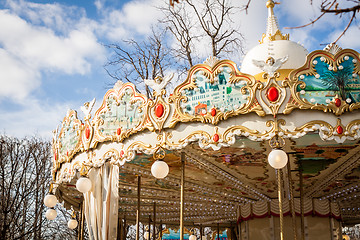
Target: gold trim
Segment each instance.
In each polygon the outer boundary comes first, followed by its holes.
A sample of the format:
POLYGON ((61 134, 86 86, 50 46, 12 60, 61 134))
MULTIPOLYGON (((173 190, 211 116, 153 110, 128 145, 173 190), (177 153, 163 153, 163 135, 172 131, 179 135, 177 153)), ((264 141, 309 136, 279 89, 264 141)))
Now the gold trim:
POLYGON ((266 39, 270 41, 283 40, 289 40, 289 34, 282 34, 280 30, 277 30, 275 33, 275 34, 268 36, 267 34, 263 33, 262 38, 259 42, 260 44, 264 43, 266 39))
POLYGON ((314 65, 315 66, 313 61, 318 57, 323 57, 324 62, 328 64, 332 67, 333 71, 337 71, 338 67, 344 60, 346 56, 350 56, 357 60, 357 63, 355 64, 353 73, 360 74, 360 58, 359 53, 353 50, 349 49, 345 49, 341 51, 334 55, 326 51, 318 50, 313 52, 308 55, 305 64, 301 68, 293 70, 289 75, 289 79, 283 80, 283 86, 288 86, 291 92, 291 96, 283 112, 285 114, 289 114, 295 109, 309 109, 320 110, 324 112, 333 112, 337 116, 341 115, 347 111, 352 111, 360 108, 360 103, 351 103, 350 105, 343 100, 341 100, 341 104, 338 106, 336 106, 334 100, 326 105, 317 103, 313 104, 306 100, 300 97, 300 92, 296 91, 298 87, 304 89, 306 85, 303 81, 299 80, 300 76, 303 75, 307 76, 310 75, 317 75, 314 65))
POLYGON ((153 92, 155 93, 155 99, 153 102, 150 98, 148 102, 147 113, 151 121, 148 122, 147 127, 150 131, 154 131, 154 126, 157 130, 161 131, 163 128, 164 124, 168 117, 170 113, 170 107, 169 103, 166 102, 163 97, 164 96, 166 95, 166 90, 162 89, 160 93, 153 92), (156 116, 155 110, 159 103, 163 106, 163 112, 161 116, 160 117, 156 116))
POLYGON ((254 112, 260 116, 265 116, 265 112, 259 104, 255 95, 256 90, 262 88, 262 84, 255 79, 252 75, 245 74, 238 71, 235 63, 229 60, 222 60, 211 66, 204 64, 200 64, 196 65, 190 69, 187 79, 182 84, 175 88, 173 95, 169 97, 169 103, 174 103, 175 107, 174 112, 169 127, 172 128, 179 122, 190 122, 199 121, 205 123, 218 124, 220 120, 225 120, 231 117, 252 112, 254 112), (187 90, 192 90, 197 88, 194 77, 194 74, 199 71, 202 71, 205 76, 209 79, 212 85, 214 82, 214 78, 221 72, 223 67, 228 67, 231 69, 229 83, 232 84, 242 81, 246 81, 247 84, 241 90, 242 94, 249 93, 249 97, 246 104, 240 107, 236 110, 231 110, 226 112, 222 112, 217 109, 215 117, 209 111, 204 115, 191 115, 183 112, 180 106, 181 103, 186 103, 188 100, 186 96, 182 94, 182 91, 187 90))
POLYGON ((78 152, 81 150, 82 144, 81 137, 82 125, 83 125, 81 121, 77 118, 77 112, 74 110, 69 110, 63 120, 61 130, 60 128, 59 134, 56 140, 55 139, 56 144, 54 149, 53 147, 54 155, 55 153, 54 158, 56 157, 55 164, 57 166, 62 163, 65 162, 69 162, 72 157, 78 152), (71 145, 72 149, 67 149, 66 153, 62 152, 61 150, 62 146, 62 142, 61 140, 65 133, 66 132, 68 131, 71 130, 75 131, 75 133, 78 139, 77 143, 75 146, 71 145), (69 128, 72 121, 74 125, 73 125, 72 129, 69 128))
MULTIPOLYGON (((133 134, 140 131, 144 130, 146 124, 148 120, 147 110, 148 106, 148 100, 145 95, 138 93, 135 88, 134 84, 130 83, 125 83, 118 89, 112 89, 107 92, 104 97, 101 107, 97 110, 91 123, 94 127, 94 137, 90 147, 94 148, 100 142, 112 141, 121 142, 128 137, 133 134), (107 101, 110 97, 114 100, 117 105, 120 105, 122 100, 125 95, 126 91, 129 91, 130 89, 131 98, 129 102, 131 104, 139 101, 138 111, 144 113, 142 120, 140 120, 137 126, 127 129, 120 128, 120 135, 116 131, 111 135, 105 135, 99 130, 100 126, 104 124, 104 121, 99 115, 108 111, 107 101)), ((152 127, 148 127, 149 129, 152 127)))

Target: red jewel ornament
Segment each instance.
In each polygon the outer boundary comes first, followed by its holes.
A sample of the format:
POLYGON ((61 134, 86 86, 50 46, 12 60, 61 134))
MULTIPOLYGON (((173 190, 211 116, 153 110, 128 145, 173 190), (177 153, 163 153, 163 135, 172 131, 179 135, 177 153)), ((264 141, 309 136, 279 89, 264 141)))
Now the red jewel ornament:
POLYGON ((338 134, 342 134, 343 132, 343 127, 342 126, 338 126, 336 130, 338 134))
POLYGON ((161 104, 157 104, 155 108, 155 115, 159 118, 163 115, 164 111, 164 106, 161 104))
POLYGON ((118 128, 116 132, 118 136, 119 135, 121 134, 121 128, 118 128))
POLYGON ((270 87, 267 92, 267 99, 268 97, 269 101, 274 102, 278 100, 279 96, 279 92, 277 88, 275 87, 270 87))
POLYGON ((90 135, 90 130, 88 126, 87 126, 85 130, 85 135, 86 139, 89 139, 90 135))
POLYGON ((120 157, 123 157, 124 153, 124 151, 122 149, 120 152, 120 157))
POLYGON ((341 103, 341 100, 338 98, 336 98, 335 101, 335 105, 336 107, 340 107, 341 103))
POLYGON ((216 114, 216 110, 217 109, 213 108, 211 110, 211 116, 215 116, 216 114))
POLYGON ((219 140, 219 135, 218 134, 214 134, 213 136, 213 140, 214 142, 218 142, 219 140))

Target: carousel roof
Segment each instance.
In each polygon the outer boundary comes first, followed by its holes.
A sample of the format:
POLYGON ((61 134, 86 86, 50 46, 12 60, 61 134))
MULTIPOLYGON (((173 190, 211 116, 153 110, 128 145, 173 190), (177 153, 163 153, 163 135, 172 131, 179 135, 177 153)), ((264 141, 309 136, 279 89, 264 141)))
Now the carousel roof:
MULTIPOLYGON (((273 11, 274 6, 274 2, 268 1, 267 5, 268 11, 267 27, 266 32, 262 37, 260 44, 251 49, 245 56, 243 60, 241 68, 241 72, 250 74, 255 75, 264 72, 261 68, 262 67, 257 65, 252 61, 256 61, 260 60, 265 62, 268 58, 279 59, 286 57, 287 59, 279 68, 279 70, 286 69, 295 69, 301 67, 304 63, 308 52, 303 46, 299 44, 289 40, 289 34, 282 34, 279 28, 278 23, 273 11)), ((287 70, 286 76, 282 77, 281 80, 285 78, 289 72, 287 70)))
POLYGON ((100 107, 91 115, 94 100, 81 108, 86 117, 82 120, 78 119, 76 111, 69 110, 60 128, 55 131, 53 143, 54 161, 53 173, 56 195, 66 203, 78 208, 83 196, 76 190, 75 183, 80 174, 85 174, 105 164, 119 165, 119 212, 130 220, 135 219, 137 196, 137 176, 142 175, 141 196, 142 218, 146 220, 153 210, 153 203, 157 205, 157 218, 168 223, 177 223, 179 218, 180 198, 181 151, 185 153, 185 222, 205 224, 235 222, 241 217, 246 218, 250 209, 260 215, 272 211, 276 213, 277 184, 274 170, 266 160, 271 148, 269 141, 281 139, 284 150, 289 154, 289 165, 281 171, 284 177, 284 193, 289 193, 292 185, 295 199, 300 197, 300 181, 303 181, 303 195, 307 200, 308 211, 325 215, 333 214, 348 222, 360 222, 359 180, 360 176, 360 118, 359 109, 360 105, 359 52, 331 47, 306 54, 306 49, 285 38, 278 29, 272 6, 268 4, 269 10, 268 28, 261 44, 248 53, 240 73, 234 62, 212 58, 190 69, 186 79, 168 96, 158 82, 153 81, 154 99, 149 99, 136 91, 133 84, 119 82, 105 94, 100 107), (158 151, 165 151, 164 161, 170 166, 170 174, 165 179, 156 179, 151 174, 151 166, 158 151), (337 79, 343 79, 343 85, 336 83, 337 79), (271 43, 273 54, 261 48, 270 49, 271 43), (289 69, 285 77, 281 69, 289 69), (271 56, 274 62, 265 62, 271 56))

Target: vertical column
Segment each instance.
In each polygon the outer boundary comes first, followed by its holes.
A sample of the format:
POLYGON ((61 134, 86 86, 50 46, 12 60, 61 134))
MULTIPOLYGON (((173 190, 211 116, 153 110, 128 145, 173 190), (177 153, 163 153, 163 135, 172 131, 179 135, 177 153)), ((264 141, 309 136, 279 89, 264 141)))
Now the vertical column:
POLYGON ((287 164, 287 168, 288 182, 290 198, 290 209, 292 218, 292 222, 293 234, 294 240, 297 240, 296 220, 295 208, 294 203, 293 187, 292 174, 291 176, 291 171, 290 158, 287 164))
POLYGON ((303 189, 303 178, 301 162, 300 163, 299 175, 300 179, 300 205, 301 223, 301 240, 305 240, 305 231, 304 214, 304 199, 303 194, 304 196, 303 189))
POLYGON ((80 213, 79 218, 80 222, 78 232, 79 230, 78 234, 78 238, 79 240, 83 240, 84 234, 85 218, 84 209, 85 205, 84 207, 84 202, 82 202, 80 206, 80 213))
POLYGON ((139 174, 137 177, 138 184, 137 189, 137 204, 136 221, 136 240, 139 240, 140 228, 140 202, 141 198, 140 200, 141 186, 141 177, 139 174))
POLYGON ((127 227, 126 219, 126 215, 124 216, 123 229, 123 239, 121 240, 126 240, 127 235, 127 231, 126 228, 127 230, 126 225, 127 227))
POLYGON ((220 240, 220 232, 219 223, 217 223, 217 239, 220 240))
POLYGON ((282 196, 281 179, 281 171, 280 169, 276 169, 277 176, 278 190, 279 209, 280 227, 280 240, 284 240, 283 229, 283 219, 282 202, 282 196))
POLYGON ((153 240, 156 240, 156 202, 154 202, 153 205, 153 240))
POLYGON ((148 230, 148 238, 145 240, 150 240, 151 238, 151 216, 149 215, 148 230))
POLYGON ((184 186, 185 180, 184 182, 185 174, 185 153, 183 152, 181 152, 181 188, 180 205, 180 240, 184 240, 184 186))
POLYGON ((160 224, 159 231, 160 238, 158 239, 162 240, 162 220, 160 220, 160 224))
POLYGON ((242 233, 241 224, 242 220, 241 209, 241 205, 238 206, 239 216, 240 220, 238 225, 239 239, 240 240, 244 239, 242 237, 242 233))

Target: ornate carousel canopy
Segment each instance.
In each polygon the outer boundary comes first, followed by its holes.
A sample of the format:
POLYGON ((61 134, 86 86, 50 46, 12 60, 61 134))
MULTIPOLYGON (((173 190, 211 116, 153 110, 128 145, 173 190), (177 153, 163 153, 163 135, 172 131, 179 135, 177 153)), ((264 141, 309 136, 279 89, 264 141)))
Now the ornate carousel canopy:
MULTIPOLYGON (((246 54, 240 71, 234 62, 212 57, 190 69, 186 78, 171 94, 163 89, 172 76, 146 81, 154 90, 154 99, 149 99, 138 92, 133 84, 118 82, 105 95, 99 108, 92 112, 94 100, 81 108, 85 115, 84 119, 78 119, 76 111, 70 110, 55 133, 53 142, 54 162, 53 170, 54 194, 66 204, 78 209, 83 201, 95 206, 96 196, 102 195, 103 201, 117 199, 109 208, 131 221, 135 221, 138 195, 138 176, 141 176, 141 219, 148 219, 149 215, 153 217, 154 202, 156 206, 156 220, 176 225, 180 218, 181 154, 185 162, 184 203, 184 224, 220 225, 225 226, 253 218, 279 215, 278 192, 278 182, 274 168, 269 165, 267 157, 276 144, 286 152, 289 160, 287 166, 277 171, 282 177, 283 214, 291 212, 291 201, 297 215, 301 212, 300 200, 303 199, 303 214, 337 218, 346 223, 360 222, 360 166, 360 116, 359 112, 360 104, 360 54, 354 50, 342 49, 335 45, 329 45, 324 49, 308 53, 302 46, 289 40, 289 36, 280 32, 273 11, 273 1, 268 1, 269 14, 267 32, 263 35, 261 43, 246 54), (163 179, 154 178, 151 173, 151 165, 158 160, 166 162, 169 167, 169 174, 163 179), (88 176, 92 182, 91 193, 82 194, 75 187, 76 180, 81 176, 88 176)), ((85 216, 90 223, 92 216, 85 216)))

